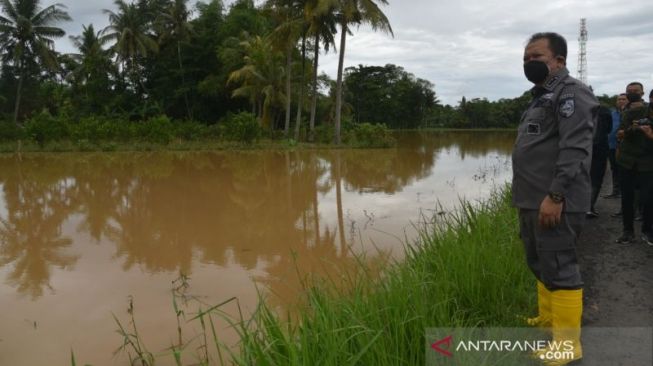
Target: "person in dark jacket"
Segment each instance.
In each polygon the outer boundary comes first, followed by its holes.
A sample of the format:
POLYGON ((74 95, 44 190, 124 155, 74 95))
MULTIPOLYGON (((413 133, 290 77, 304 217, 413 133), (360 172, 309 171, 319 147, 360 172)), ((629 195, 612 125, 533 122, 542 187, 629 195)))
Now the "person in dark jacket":
POLYGON ((647 138, 641 129, 650 113, 649 106, 641 99, 644 95, 643 85, 637 81, 628 85, 626 90, 629 103, 622 115, 622 120, 617 136, 621 141, 620 150, 617 160, 620 172, 623 232, 615 242, 625 244, 630 243, 635 240, 634 231, 634 214, 635 188, 639 185, 640 193, 640 204, 642 208, 642 239, 646 242, 653 242, 653 140, 647 138))
POLYGON ((607 162, 609 154, 609 150, 608 137, 612 128, 612 115, 610 110, 602 105, 599 109, 598 119, 594 131, 592 151, 592 159, 590 171, 591 185, 591 195, 590 210, 585 214, 589 218, 595 218, 599 216, 598 212, 595 209, 595 204, 599 195, 607 166, 607 162))
MULTIPOLYGON (((640 129, 643 134, 651 141, 653 141, 653 126, 649 123, 640 123, 640 129)), ((653 103, 650 103, 648 107, 648 117, 645 118, 649 121, 653 121, 653 103)), ((646 244, 653 247, 653 242, 652 238, 648 235, 644 234, 643 239, 646 244)), ((653 92, 650 93, 650 99, 653 100, 653 92)), ((649 227, 647 232, 650 233, 653 228, 649 227)), ((649 194, 653 194, 651 191, 649 194)))

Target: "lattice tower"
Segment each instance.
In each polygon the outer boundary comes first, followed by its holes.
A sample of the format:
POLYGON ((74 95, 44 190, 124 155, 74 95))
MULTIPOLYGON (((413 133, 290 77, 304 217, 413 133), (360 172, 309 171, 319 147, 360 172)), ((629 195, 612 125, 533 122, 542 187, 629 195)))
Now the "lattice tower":
POLYGON ((578 79, 585 84, 588 85, 587 74, 587 48, 588 34, 587 27, 586 18, 581 18, 580 23, 580 35, 578 39, 579 41, 578 71, 578 79))

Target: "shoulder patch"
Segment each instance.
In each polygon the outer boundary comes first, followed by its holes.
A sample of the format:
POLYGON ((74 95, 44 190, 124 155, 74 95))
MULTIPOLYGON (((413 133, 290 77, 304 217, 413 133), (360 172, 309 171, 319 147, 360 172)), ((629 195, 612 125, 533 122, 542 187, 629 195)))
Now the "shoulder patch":
POLYGON ((568 118, 572 116, 574 114, 575 110, 575 101, 572 93, 572 96, 568 98, 561 99, 560 103, 559 104, 559 112, 560 116, 564 118, 568 118))
POLYGON ((550 88, 557 83, 560 78, 560 77, 556 75, 549 79, 545 85, 543 85, 547 88, 550 88))

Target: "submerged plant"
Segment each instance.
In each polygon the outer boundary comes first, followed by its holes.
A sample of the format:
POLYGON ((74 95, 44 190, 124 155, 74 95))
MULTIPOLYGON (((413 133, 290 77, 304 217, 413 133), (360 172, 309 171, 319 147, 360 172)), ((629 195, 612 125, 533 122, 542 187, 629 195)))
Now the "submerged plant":
POLYGON ((116 316, 112 314, 113 317, 118 326, 117 332, 122 336, 122 345, 113 353, 116 354, 125 351, 129 358, 131 365, 151 366, 154 365, 154 355, 147 350, 142 339, 139 335, 134 313, 134 305, 133 296, 129 297, 128 313, 130 317, 129 329, 122 324, 116 316))

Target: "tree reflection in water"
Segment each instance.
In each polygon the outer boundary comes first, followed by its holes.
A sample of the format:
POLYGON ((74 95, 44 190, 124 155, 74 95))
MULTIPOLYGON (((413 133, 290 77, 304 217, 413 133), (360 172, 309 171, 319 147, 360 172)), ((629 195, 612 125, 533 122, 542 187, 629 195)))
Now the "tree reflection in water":
POLYGON ((410 184, 433 174, 439 152, 457 148, 462 156, 481 156, 492 151, 509 154, 512 139, 504 134, 416 134, 400 137, 398 148, 375 150, 350 150, 210 152, 43 155, 24 157, 21 162, 10 156, 0 157, 1 178, 6 214, 0 224, 0 266, 13 266, 6 281, 20 292, 38 298, 49 287, 52 267, 72 268, 79 257, 66 253, 76 239, 62 235, 62 225, 75 213, 78 234, 87 234, 96 242, 115 246, 115 257, 125 270, 137 266, 148 272, 192 272, 194 260, 220 266, 235 263, 248 270, 256 269, 266 271, 259 279, 280 292, 285 292, 273 282, 295 269, 294 252, 298 258, 319 258, 318 262, 307 261, 301 269, 309 272, 322 263, 348 261, 349 245, 345 233, 345 192, 394 194, 410 184), (335 195, 335 217, 321 217, 322 197, 335 195))
POLYGON ((70 268, 76 263, 79 257, 64 252, 72 243, 72 239, 62 236, 62 224, 72 212, 72 200, 69 193, 74 184, 71 180, 62 180, 41 160, 34 169, 23 169, 18 162, 10 169, 1 169, 5 174, 2 183, 7 216, 0 219, 0 266, 12 266, 8 273, 7 283, 17 288, 18 292, 36 298, 42 295, 44 288, 53 289, 50 285, 51 267, 58 267, 63 269, 70 268))

